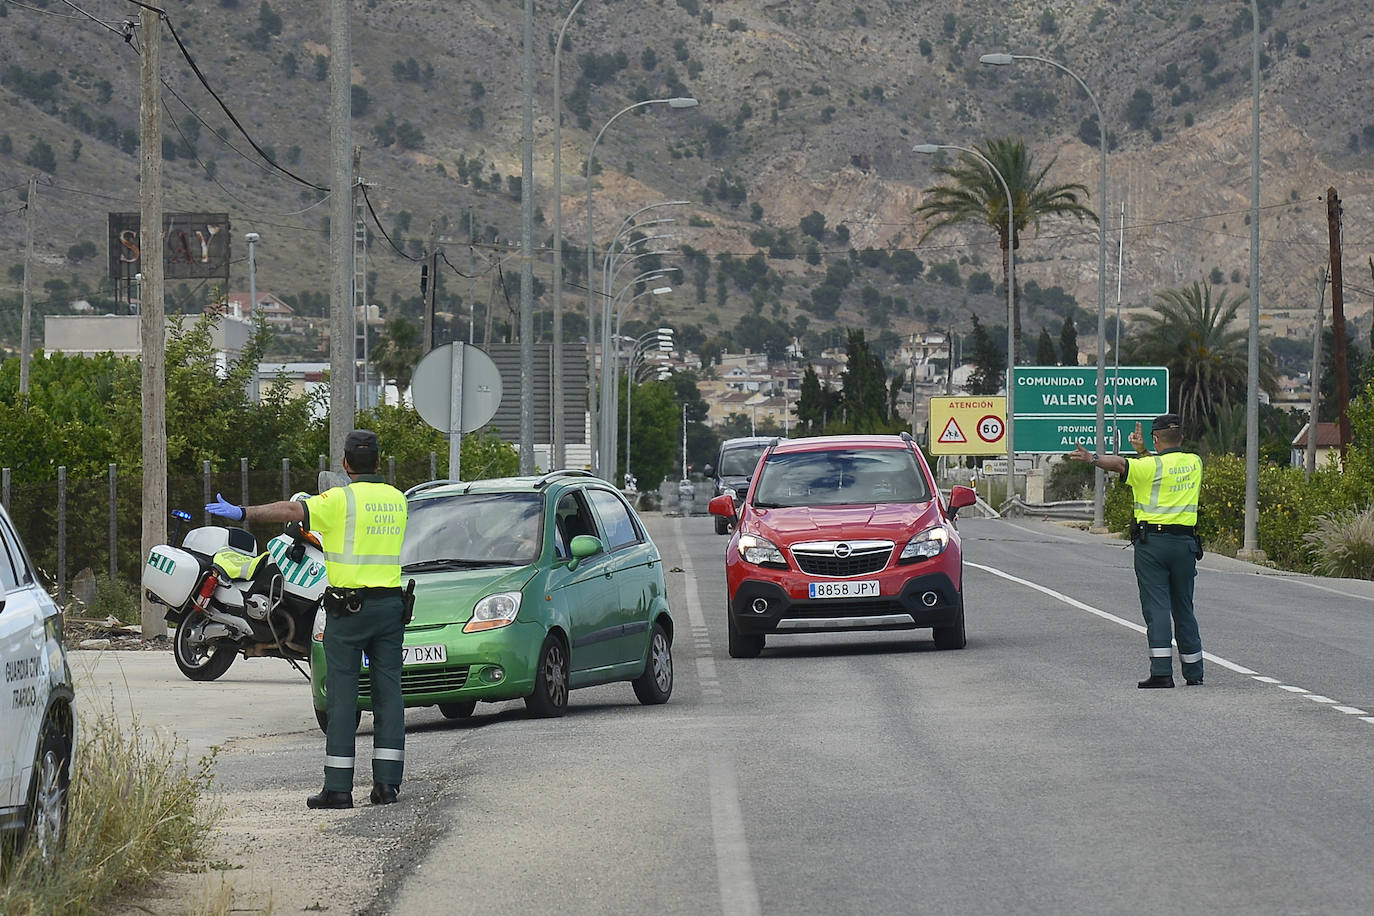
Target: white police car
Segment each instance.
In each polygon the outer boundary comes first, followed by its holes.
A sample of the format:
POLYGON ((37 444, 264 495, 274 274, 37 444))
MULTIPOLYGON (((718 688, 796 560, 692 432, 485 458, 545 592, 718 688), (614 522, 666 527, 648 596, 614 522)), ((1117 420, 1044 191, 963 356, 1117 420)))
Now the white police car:
POLYGON ((7 513, 0 507, 0 664, 4 679, 0 694, 0 833, 7 851, 28 843, 47 861, 57 853, 65 830, 72 755, 76 740, 76 717, 72 679, 62 640, 62 613, 35 576, 33 566, 7 513))

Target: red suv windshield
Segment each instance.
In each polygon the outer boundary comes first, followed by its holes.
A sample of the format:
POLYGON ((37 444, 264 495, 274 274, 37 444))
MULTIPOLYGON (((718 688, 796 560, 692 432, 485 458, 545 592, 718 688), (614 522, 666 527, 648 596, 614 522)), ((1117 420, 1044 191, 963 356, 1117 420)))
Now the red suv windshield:
POLYGON ((922 503, 931 499, 931 494, 911 452, 905 449, 887 448, 855 448, 818 451, 773 452, 763 465, 753 496, 753 506, 760 508, 922 503))

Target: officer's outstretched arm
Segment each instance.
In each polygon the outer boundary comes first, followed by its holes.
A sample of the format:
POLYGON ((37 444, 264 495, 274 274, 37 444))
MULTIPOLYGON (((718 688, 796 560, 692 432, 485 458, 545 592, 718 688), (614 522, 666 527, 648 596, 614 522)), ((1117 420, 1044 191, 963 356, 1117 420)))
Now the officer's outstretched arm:
POLYGON ((306 508, 303 502, 289 500, 254 506, 245 506, 245 521, 258 522, 289 522, 293 521, 302 522, 306 520, 306 508))

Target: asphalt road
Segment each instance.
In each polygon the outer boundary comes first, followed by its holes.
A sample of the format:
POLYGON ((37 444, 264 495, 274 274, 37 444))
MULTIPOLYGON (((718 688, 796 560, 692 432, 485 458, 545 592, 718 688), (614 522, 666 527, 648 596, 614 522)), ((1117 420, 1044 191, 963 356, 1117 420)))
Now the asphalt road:
MULTIPOLYGON (((408 715, 407 806, 337 813, 309 833, 316 849, 387 838, 368 880, 334 910, 408 913, 1164 913, 1365 913, 1374 894, 1374 821, 1370 769, 1374 738, 1374 583, 1285 575, 1209 555, 1202 562, 1196 594, 1208 668, 1205 687, 1139 692, 1148 664, 1130 560, 1122 543, 1046 522, 964 519, 968 649, 937 653, 928 633, 810 635, 771 639, 761 659, 733 660, 726 652, 722 550, 709 518, 646 517, 666 560, 676 624, 674 696, 664 707, 641 707, 627 684, 575 692, 564 719, 529 720, 518 703, 480 707, 472 720, 450 723, 428 709, 408 715)), ((320 746, 303 680, 281 662, 238 662, 226 677, 264 680, 231 702, 245 713, 216 727, 234 732, 218 769, 225 785, 299 800, 318 787, 320 746)), ((203 724, 223 710, 215 686, 148 688, 203 724)), ((141 687, 131 687, 130 710, 142 706, 141 687)))

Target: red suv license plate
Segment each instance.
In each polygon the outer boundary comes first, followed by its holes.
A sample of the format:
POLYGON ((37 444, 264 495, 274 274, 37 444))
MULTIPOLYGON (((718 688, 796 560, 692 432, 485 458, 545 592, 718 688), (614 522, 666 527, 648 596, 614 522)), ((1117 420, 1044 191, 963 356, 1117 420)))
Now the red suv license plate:
POLYGON ((834 582, 808 582, 809 597, 826 599, 837 598, 854 598, 877 597, 880 593, 879 580, 851 580, 834 582))

